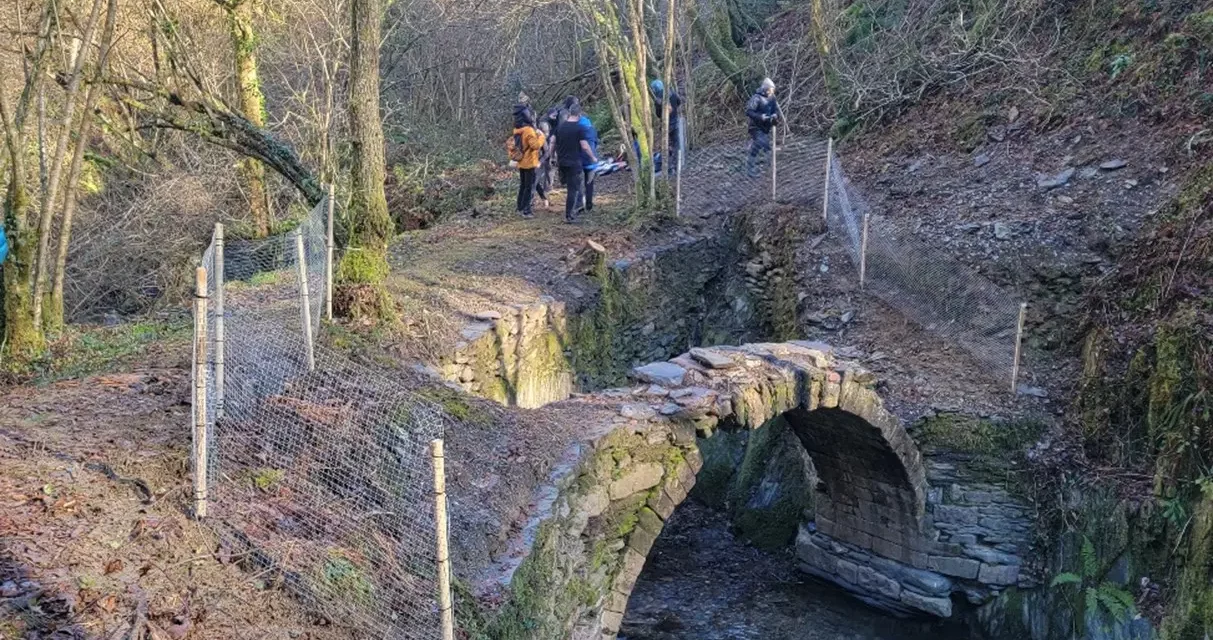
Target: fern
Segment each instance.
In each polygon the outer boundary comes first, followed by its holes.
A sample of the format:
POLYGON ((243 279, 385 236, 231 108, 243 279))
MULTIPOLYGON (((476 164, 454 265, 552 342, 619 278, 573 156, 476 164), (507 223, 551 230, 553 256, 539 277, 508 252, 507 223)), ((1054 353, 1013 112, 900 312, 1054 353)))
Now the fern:
POLYGON ((1075 608, 1075 619, 1076 631, 1082 631, 1078 627, 1079 621, 1086 621, 1083 611, 1098 619, 1110 619, 1118 623, 1126 620, 1137 614, 1136 604, 1134 596, 1118 584, 1111 582, 1095 583, 1100 576, 1100 565, 1093 542, 1088 537, 1084 536, 1080 552, 1081 573, 1065 572, 1057 574, 1050 583, 1051 589, 1066 585, 1074 585, 1083 598, 1084 609, 1078 610, 1078 603, 1071 603, 1075 608))
POLYGON ((1083 582, 1082 577, 1074 573, 1065 572, 1059 574, 1054 577, 1050 585, 1052 587, 1056 587, 1065 584, 1075 584, 1079 585, 1083 582))
POLYGON ((1084 535, 1081 549, 1082 577, 1087 580, 1094 579, 1099 571, 1099 565, 1094 546, 1090 538, 1084 535))

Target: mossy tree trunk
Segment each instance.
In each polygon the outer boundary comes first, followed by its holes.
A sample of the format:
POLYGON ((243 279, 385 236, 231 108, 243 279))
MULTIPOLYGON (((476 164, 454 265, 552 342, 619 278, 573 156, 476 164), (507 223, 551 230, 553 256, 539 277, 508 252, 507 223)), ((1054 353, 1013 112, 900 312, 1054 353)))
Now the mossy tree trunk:
MULTIPOLYGON (((11 103, 8 91, 0 91, 0 121, 8 172, 8 185, 3 203, 5 232, 9 245, 9 254, 3 267, 4 289, 4 341, 9 359, 19 362, 29 360, 45 349, 45 339, 42 325, 34 319, 33 282, 35 278, 38 240, 37 226, 30 217, 31 204, 27 185, 33 181, 27 170, 28 141, 27 136, 29 107, 33 97, 38 94, 46 76, 45 67, 50 41, 52 6, 47 2, 40 17, 37 42, 27 63, 23 86, 16 104, 11 103)), ((17 83, 6 75, 4 66, 0 65, 0 86, 8 87, 17 83)))
POLYGON ((594 38, 596 47, 604 67, 618 68, 618 85, 610 81, 609 73, 603 74, 605 91, 612 105, 613 117, 627 144, 627 151, 634 174, 636 206, 645 209, 656 202, 656 178, 652 156, 654 145, 654 131, 648 85, 649 44, 644 20, 645 10, 643 0, 624 0, 622 15, 613 0, 595 0, 577 5, 594 38))
POLYGON ((351 185, 352 191, 348 213, 350 248, 343 257, 338 277, 347 284, 376 284, 387 275, 387 245, 393 230, 393 224, 388 211, 385 194, 384 138, 380 110, 379 47, 381 38, 382 0, 351 0, 352 19, 349 109, 352 165, 351 185))
POLYGON ((728 10, 717 11, 707 16, 702 15, 692 3, 687 10, 691 17, 693 33, 703 45, 713 63, 723 72, 733 86, 739 97, 744 99, 756 87, 759 80, 759 74, 753 70, 745 53, 737 47, 732 37, 732 22, 728 10))
MULTIPOLYGON (((257 39, 253 22, 256 0, 215 0, 226 12, 233 49, 236 77, 238 103, 242 115, 257 127, 265 127, 265 112, 264 97, 260 85, 256 55, 257 39)), ((254 233, 258 238, 269 235, 270 217, 264 165, 256 158, 245 158, 240 161, 240 173, 246 187, 254 233)))

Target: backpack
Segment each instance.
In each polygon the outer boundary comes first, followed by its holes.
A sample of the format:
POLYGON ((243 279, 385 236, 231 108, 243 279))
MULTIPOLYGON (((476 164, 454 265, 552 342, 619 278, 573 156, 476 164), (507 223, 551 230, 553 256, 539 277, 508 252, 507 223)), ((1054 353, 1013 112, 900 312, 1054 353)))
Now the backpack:
POLYGON ((521 133, 516 133, 506 140, 505 146, 508 156, 511 161, 518 162, 523 159, 524 146, 521 133))

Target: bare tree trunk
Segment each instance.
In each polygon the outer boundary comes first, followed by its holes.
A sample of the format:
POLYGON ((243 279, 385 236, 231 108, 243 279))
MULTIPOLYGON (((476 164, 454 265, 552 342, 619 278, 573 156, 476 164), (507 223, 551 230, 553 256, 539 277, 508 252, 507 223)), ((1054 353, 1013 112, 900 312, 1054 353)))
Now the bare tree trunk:
POLYGON ((380 110, 379 53, 381 34, 382 0, 351 0, 352 21, 349 108, 352 166, 351 187, 352 191, 348 214, 351 250, 344 255, 337 277, 348 283, 375 283, 381 281, 387 271, 386 249, 393 227, 385 197, 384 140, 380 110))
POLYGON ((59 230, 57 254, 53 269, 53 283, 44 324, 49 331, 60 331, 64 325, 64 288, 66 263, 77 201, 77 184, 87 147, 97 101, 101 92, 100 81, 106 68, 112 44, 117 12, 117 0, 108 0, 106 21, 103 30, 99 57, 90 83, 86 91, 76 144, 66 179, 63 214, 59 230))
POLYGON ((91 13, 84 34, 85 52, 77 58, 76 63, 71 70, 65 96, 59 136, 51 161, 45 192, 41 202, 38 232, 38 244, 33 295, 33 317, 35 324, 42 326, 42 312, 47 286, 48 267, 50 263, 49 242, 67 150, 70 139, 83 68, 100 13, 102 0, 94 0, 91 13))
MULTIPOLYGON (((672 175, 675 168, 676 159, 671 155, 670 138, 671 97, 674 93, 674 47, 676 34, 675 27, 675 0, 667 0, 667 18, 664 53, 664 75, 665 89, 662 104, 662 129, 664 137, 663 144, 663 162, 667 176, 672 175)), ((678 153, 675 148, 674 153, 678 153)))
MULTIPOLYGON (((253 24, 254 0, 215 0, 222 5, 227 13, 234 54, 239 108, 243 116, 257 127, 265 127, 264 98, 260 84, 256 55, 256 36, 253 24)), ((247 189, 251 216, 256 237, 264 237, 269 234, 270 216, 265 178, 265 166, 254 158, 245 158, 240 163, 240 173, 247 189)))

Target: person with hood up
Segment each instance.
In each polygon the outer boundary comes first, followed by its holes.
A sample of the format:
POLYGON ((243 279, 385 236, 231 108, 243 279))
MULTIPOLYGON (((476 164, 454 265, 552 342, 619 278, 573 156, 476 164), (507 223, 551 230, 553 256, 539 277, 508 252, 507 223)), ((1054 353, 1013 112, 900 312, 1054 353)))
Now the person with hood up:
POLYGON ((576 98, 570 97, 566 102, 567 114, 555 132, 557 161, 562 179, 567 189, 565 208, 565 221, 571 223, 576 222, 576 214, 582 199, 583 184, 587 173, 582 158, 588 159, 588 165, 597 164, 596 153, 589 140, 587 128, 582 125, 582 115, 580 105, 576 98))
POLYGON ((771 79, 764 77, 759 88, 751 97, 746 106, 746 113, 748 120, 748 129, 751 140, 750 148, 746 164, 747 173, 752 177, 757 177, 756 161, 759 155, 772 151, 772 129, 780 117, 780 113, 775 96, 775 85, 771 79))
POLYGON ((523 111, 510 139, 506 144, 512 162, 516 162, 519 170, 520 181, 516 204, 518 213, 525 218, 533 218, 532 201, 536 188, 536 171, 540 162, 540 152, 545 143, 544 134, 535 128, 531 113, 523 111))
POLYGON ((656 120, 659 127, 662 121, 664 107, 667 101, 670 109, 669 122, 669 147, 672 158, 667 162, 662 158, 667 175, 673 175, 677 170, 677 163, 678 155, 681 150, 682 137, 681 106, 682 99, 675 91, 671 90, 666 100, 664 83, 659 79, 654 79, 650 84, 650 89, 653 96, 656 120))

